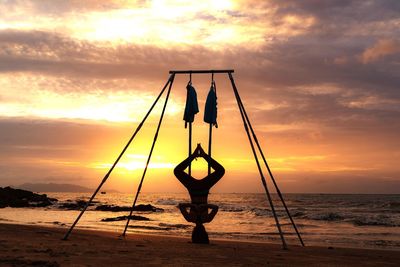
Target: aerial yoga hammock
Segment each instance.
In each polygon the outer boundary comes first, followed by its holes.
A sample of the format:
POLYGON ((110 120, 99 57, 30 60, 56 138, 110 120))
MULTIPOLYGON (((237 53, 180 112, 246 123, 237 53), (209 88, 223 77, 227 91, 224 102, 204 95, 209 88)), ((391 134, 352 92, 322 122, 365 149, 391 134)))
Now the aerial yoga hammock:
MULTIPOLYGON (((195 89, 192 85, 192 76, 190 73, 190 79, 186 87, 187 91, 187 96, 184 114, 185 128, 187 128, 187 124, 189 123, 189 157, 192 153, 192 124, 194 120, 195 115, 199 112, 197 100, 197 95, 195 89)), ((191 173, 191 164, 189 164, 188 169, 189 176, 191 173)))
MULTIPOLYGON (((211 82, 211 86, 208 94, 207 97, 205 105, 204 118, 203 117, 204 122, 209 123, 209 139, 208 150, 208 154, 211 158, 212 137, 212 128, 214 125, 217 129, 218 128, 217 119, 217 104, 216 85, 214 79, 214 75, 212 74, 211 82)), ((209 164, 208 166, 208 174, 210 174, 211 170, 211 168, 209 164)))
POLYGON ((192 243, 209 243, 208 235, 202 223, 207 223, 212 221, 218 211, 218 206, 211 204, 207 202, 209 191, 224 175, 225 169, 218 162, 211 158, 211 129, 214 124, 216 127, 216 117, 217 115, 216 102, 215 83, 212 76, 212 84, 207 99, 205 108, 204 121, 210 123, 209 154, 205 153, 200 144, 198 144, 194 152, 191 154, 191 124, 194 120, 194 116, 198 111, 197 96, 190 77, 190 80, 187 86, 187 98, 184 115, 185 127, 189 122, 189 156, 174 169, 174 173, 177 178, 187 189, 191 199, 191 203, 180 203, 179 208, 182 214, 187 221, 196 224, 192 233, 192 243), (191 176, 191 162, 199 157, 204 158, 208 163, 208 175, 199 181, 191 176), (190 168, 187 174, 185 171, 186 168, 190 168), (211 173, 211 168, 215 171, 211 173))

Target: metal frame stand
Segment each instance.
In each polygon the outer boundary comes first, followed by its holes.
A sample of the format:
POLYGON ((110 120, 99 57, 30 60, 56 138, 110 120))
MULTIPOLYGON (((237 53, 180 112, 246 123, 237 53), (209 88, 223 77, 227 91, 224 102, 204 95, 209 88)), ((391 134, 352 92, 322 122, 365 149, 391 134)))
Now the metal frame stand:
MULTIPOLYGON (((145 116, 126 145, 102 180, 98 187, 95 191, 63 238, 66 241, 76 225, 110 175, 121 158, 141 128, 156 104, 168 86, 167 94, 153 141, 144 171, 137 189, 136 193, 128 219, 123 232, 122 236, 125 237, 128 226, 144 181, 145 177, 157 139, 164 115, 173 83, 176 74, 204 74, 227 73, 231 83, 232 87, 238 106, 244 126, 253 154, 268 201, 271 208, 282 243, 283 249, 287 249, 287 245, 271 195, 256 151, 259 153, 271 179, 281 202, 299 239, 302 246, 305 246, 300 234, 288 209, 281 192, 270 169, 258 140, 252 126, 238 91, 232 74, 235 70, 230 69, 226 70, 171 70, 169 79, 168 80, 145 116)), ((191 144, 189 144, 189 151, 191 151, 191 144)), ((209 153, 211 153, 211 148, 209 148, 209 153)), ((191 124, 189 129, 191 133, 191 124)), ((191 143, 191 138, 188 142, 191 143)))

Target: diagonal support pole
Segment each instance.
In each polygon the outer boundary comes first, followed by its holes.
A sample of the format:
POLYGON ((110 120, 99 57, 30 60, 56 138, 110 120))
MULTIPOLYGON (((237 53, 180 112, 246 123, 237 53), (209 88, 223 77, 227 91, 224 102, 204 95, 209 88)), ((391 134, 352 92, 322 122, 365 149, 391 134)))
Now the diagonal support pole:
POLYGON ((172 84, 172 79, 173 81, 174 74, 171 74, 170 77, 159 94, 149 110, 141 122, 136 129, 134 133, 129 140, 115 161, 112 166, 103 178, 101 182, 97 188, 94 192, 89 200, 81 211, 80 213, 64 237, 63 240, 67 240, 69 236, 78 222, 93 200, 101 188, 107 180, 117 164, 131 143, 137 134, 152 111, 154 107, 162 95, 169 84, 172 84))
MULTIPOLYGON (((257 138, 257 137, 250 122, 249 118, 239 95, 238 93, 239 100, 243 110, 243 112, 247 121, 254 140, 265 165, 273 183, 277 193, 284 207, 287 214, 296 233, 302 246, 306 246, 305 245, 300 234, 296 225, 290 213, 282 194, 278 186, 274 177, 268 163, 267 162, 265 156, 257 138)), ((233 81, 233 76, 232 79, 233 81)))
POLYGON ((148 168, 155 145, 163 118, 168 101, 172 86, 174 80, 175 74, 171 74, 170 82, 168 90, 163 108, 157 128, 152 145, 150 151, 145 167, 144 171, 141 178, 136 194, 134 200, 128 219, 123 232, 122 236, 125 237, 128 226, 130 222, 130 219, 132 215, 134 208, 135 208, 138 197, 143 184, 144 179, 148 168))
POLYGON ((269 174, 273 183, 277 193, 284 207, 287 214, 296 233, 302 246, 305 246, 300 234, 294 221, 284 200, 283 196, 278 186, 270 168, 267 162, 263 152, 256 136, 251 124, 250 125, 249 119, 245 110, 243 104, 239 98, 240 101, 246 118, 249 123, 249 127, 260 154, 266 167, 269 174))
POLYGON ((249 140, 251 147, 257 166, 262 182, 264 188, 266 192, 267 197, 277 226, 279 234, 281 238, 283 249, 287 249, 287 245, 280 225, 278 217, 276 213, 274 205, 267 185, 266 180, 262 171, 257 154, 254 147, 253 141, 249 132, 249 122, 244 115, 245 111, 240 99, 240 97, 234 81, 233 77, 231 73, 228 73, 237 102, 241 115, 244 125, 245 130, 249 140))
MULTIPOLYGON (((209 129, 209 137, 208 150, 208 154, 211 159, 212 154, 212 150, 211 152, 212 146, 212 128, 213 126, 210 122, 209 129)), ((208 164, 208 175, 212 174, 211 173, 211 166, 209 162, 208 164)))
MULTIPOLYGON (((189 122, 189 138, 188 153, 188 157, 190 157, 192 153, 192 122, 189 122)), ((190 177, 191 175, 191 162, 188 167, 188 173, 190 177)))

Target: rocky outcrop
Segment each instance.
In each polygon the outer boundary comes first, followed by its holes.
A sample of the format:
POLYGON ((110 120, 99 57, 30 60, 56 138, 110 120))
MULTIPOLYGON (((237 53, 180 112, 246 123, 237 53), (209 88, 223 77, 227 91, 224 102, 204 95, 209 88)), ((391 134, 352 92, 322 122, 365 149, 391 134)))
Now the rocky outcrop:
MULTIPOLYGON (((45 194, 37 194, 30 191, 19 189, 14 189, 10 187, 0 188, 0 208, 11 207, 15 208, 22 207, 46 207, 52 205, 59 200, 54 198, 50 198, 45 194)), ((82 210, 86 206, 87 202, 86 200, 79 199, 74 201, 72 200, 67 200, 57 204, 56 208, 60 209, 69 210, 82 210)), ((93 208, 97 211, 101 211, 120 212, 126 211, 127 212, 131 210, 131 207, 127 206, 103 205, 97 201, 93 201, 89 206, 93 208)), ((154 206, 150 204, 140 204, 135 206, 134 211, 151 212, 161 212, 164 210, 154 206)))
MULTIPOLYGON (((104 205, 100 205, 96 207, 95 210, 100 211, 109 211, 113 212, 130 211, 132 207, 124 206, 104 205)), ((150 204, 140 204, 135 206, 134 211, 141 211, 160 212, 164 210, 160 208, 158 208, 150 204)))
POLYGON ((37 194, 30 191, 18 189, 14 189, 10 187, 0 188, 0 208, 11 207, 17 208, 20 207, 46 207, 51 205, 59 200, 54 198, 50 198, 45 194, 37 194))
MULTIPOLYGON (((57 207, 61 209, 72 210, 81 210, 86 206, 87 202, 88 201, 82 200, 76 200, 76 202, 69 201, 62 203, 57 207)), ((94 204, 92 203, 88 206, 93 206, 94 204)))

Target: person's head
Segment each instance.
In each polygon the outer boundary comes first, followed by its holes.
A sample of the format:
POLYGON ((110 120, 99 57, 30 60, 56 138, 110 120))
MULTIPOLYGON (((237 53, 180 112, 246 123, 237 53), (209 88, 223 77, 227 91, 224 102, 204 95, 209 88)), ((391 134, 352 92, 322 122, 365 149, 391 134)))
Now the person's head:
POLYGON ((195 243, 205 244, 209 244, 209 240, 208 235, 203 224, 199 223, 196 222, 196 225, 193 230, 192 235, 192 242, 195 243))

